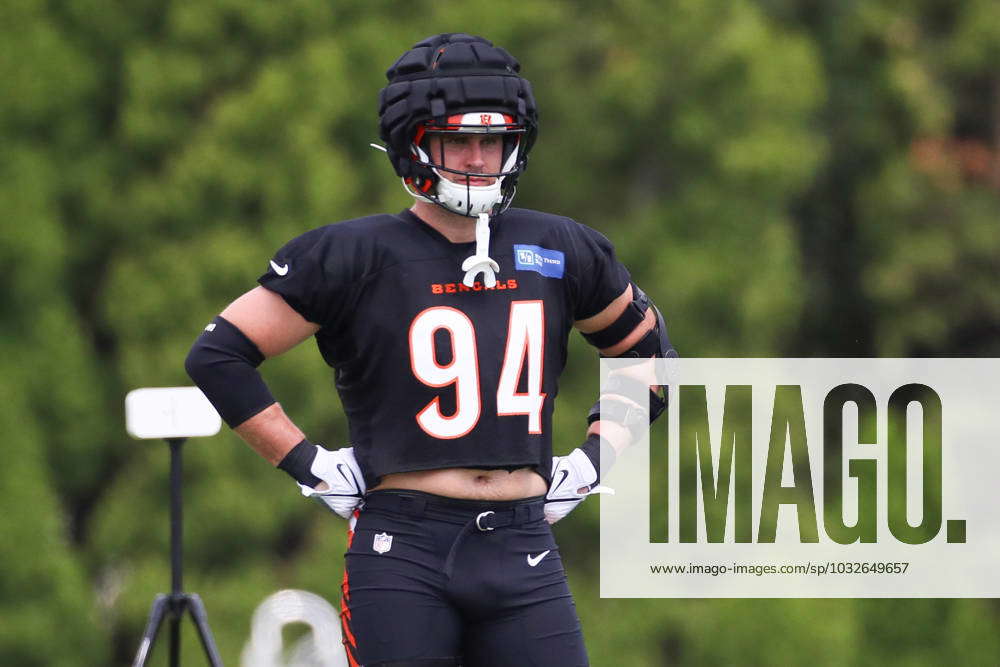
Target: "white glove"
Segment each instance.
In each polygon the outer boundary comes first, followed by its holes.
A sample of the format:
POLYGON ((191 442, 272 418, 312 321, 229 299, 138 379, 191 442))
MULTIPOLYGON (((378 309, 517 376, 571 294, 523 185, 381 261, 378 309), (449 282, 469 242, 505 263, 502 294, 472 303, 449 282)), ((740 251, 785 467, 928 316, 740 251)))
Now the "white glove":
POLYGON ((553 457, 552 476, 544 507, 545 519, 552 524, 563 518, 591 493, 615 493, 610 487, 597 486, 598 474, 589 458, 581 449, 576 448, 567 456, 553 457))
POLYGON ((350 518, 353 512, 362 502, 366 487, 363 476, 355 458, 352 446, 331 451, 317 445, 317 454, 311 466, 311 473, 322 480, 315 488, 299 484, 303 496, 316 498, 340 516, 346 519, 350 518))

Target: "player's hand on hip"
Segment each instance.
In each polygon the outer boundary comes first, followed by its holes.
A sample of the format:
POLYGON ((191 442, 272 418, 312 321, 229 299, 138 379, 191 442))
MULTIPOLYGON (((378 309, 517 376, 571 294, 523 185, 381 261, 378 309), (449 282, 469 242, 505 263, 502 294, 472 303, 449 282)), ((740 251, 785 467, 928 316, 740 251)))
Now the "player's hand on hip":
POLYGON ((593 464, 584 452, 576 448, 569 455, 553 457, 552 477, 545 501, 544 512, 546 520, 551 524, 563 518, 577 506, 588 495, 593 492, 598 481, 598 474, 593 464))
POLYGON ((317 445, 317 452, 311 466, 311 472, 322 481, 314 487, 299 484, 303 496, 316 498, 334 512, 346 519, 350 517, 352 513, 362 502, 366 488, 363 476, 354 455, 352 446, 331 451, 317 445))

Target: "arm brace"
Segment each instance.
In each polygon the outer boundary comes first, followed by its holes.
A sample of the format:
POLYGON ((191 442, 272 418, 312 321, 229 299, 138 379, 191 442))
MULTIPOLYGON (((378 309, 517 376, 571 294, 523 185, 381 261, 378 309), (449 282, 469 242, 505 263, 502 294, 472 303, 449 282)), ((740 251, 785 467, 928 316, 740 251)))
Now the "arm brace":
POLYGON ((216 316, 194 343, 185 361, 185 369, 228 425, 234 428, 276 402, 256 369, 265 358, 254 343, 234 325, 220 316, 216 316))
POLYGON ((583 337, 592 345, 600 349, 609 348, 620 342, 627 336, 644 320, 646 312, 651 305, 647 296, 635 283, 631 283, 633 297, 622 312, 613 322, 603 329, 589 333, 584 333, 583 337))
MULTIPOLYGON (((633 300, 618 319, 606 328, 585 336, 588 341, 600 347, 609 347, 624 338, 644 319, 646 311, 652 307, 655 316, 654 326, 637 343, 614 358, 633 358, 639 360, 676 357, 676 353, 667 337, 666 328, 662 315, 643 292, 633 283, 633 300)), ((604 418, 625 425, 635 433, 637 428, 646 428, 645 408, 640 415, 630 404, 608 397, 604 403, 613 410, 613 414, 606 414, 604 418)), ((666 402, 657 391, 649 390, 649 423, 661 415, 666 406, 666 402)), ((611 378, 613 384, 619 383, 621 389, 629 389, 628 395, 637 395, 642 391, 629 385, 638 384, 626 378, 611 378)), ((602 418, 600 410, 600 399, 588 413, 588 423, 592 423, 602 418)), ((609 387, 612 393, 616 386, 609 387)))

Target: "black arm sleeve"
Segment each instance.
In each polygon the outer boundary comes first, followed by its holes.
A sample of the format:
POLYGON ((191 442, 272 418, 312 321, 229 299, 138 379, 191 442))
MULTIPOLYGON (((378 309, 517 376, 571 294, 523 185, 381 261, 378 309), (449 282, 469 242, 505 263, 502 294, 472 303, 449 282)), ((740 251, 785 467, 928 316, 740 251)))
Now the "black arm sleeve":
POLYGON ((276 402, 256 369, 265 358, 254 343, 234 325, 218 315, 205 329, 194 343, 185 361, 186 371, 230 427, 234 428, 276 402))

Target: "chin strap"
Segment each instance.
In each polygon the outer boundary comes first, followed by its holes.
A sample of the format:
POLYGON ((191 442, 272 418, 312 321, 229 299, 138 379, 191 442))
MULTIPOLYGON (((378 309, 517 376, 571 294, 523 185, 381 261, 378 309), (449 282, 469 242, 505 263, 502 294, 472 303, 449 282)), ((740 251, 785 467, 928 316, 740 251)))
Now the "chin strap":
POLYGON ((489 256, 489 239, 490 235, 489 222, 490 218, 487 213, 479 213, 475 229, 476 245, 475 254, 465 259, 461 268, 466 272, 462 283, 468 287, 473 287, 477 274, 482 273, 485 286, 490 289, 497 284, 495 273, 499 271, 499 264, 489 256))

